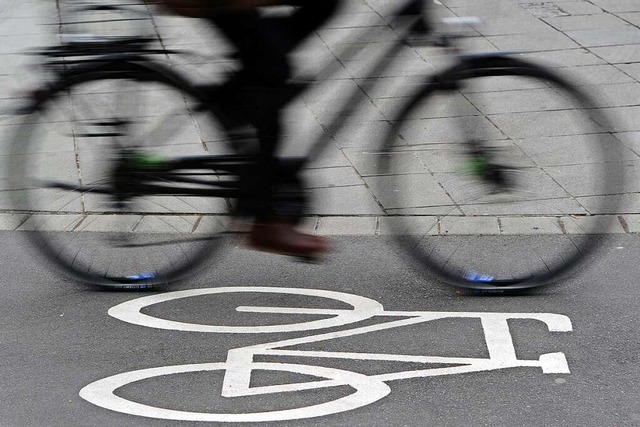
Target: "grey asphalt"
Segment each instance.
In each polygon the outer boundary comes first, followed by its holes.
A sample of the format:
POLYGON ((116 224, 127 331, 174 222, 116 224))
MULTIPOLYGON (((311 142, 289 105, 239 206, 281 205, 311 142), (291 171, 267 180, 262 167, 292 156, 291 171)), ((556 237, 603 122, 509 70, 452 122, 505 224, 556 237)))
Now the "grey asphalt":
MULTIPOLYGON (((568 317, 574 330, 567 332, 550 332, 543 322, 529 319, 509 319, 509 327, 518 359, 537 360, 543 353, 564 353, 570 373, 543 373, 539 367, 520 367, 482 372, 388 381, 391 393, 377 402, 347 412, 308 419, 272 422, 279 426, 541 426, 634 426, 640 423, 638 354, 640 338, 637 310, 639 299, 636 265, 640 252, 637 237, 626 235, 606 240, 602 254, 590 260, 580 274, 538 294, 506 297, 461 296, 430 277, 411 271, 383 237, 338 238, 337 252, 321 265, 294 263, 283 258, 232 247, 227 255, 195 278, 164 293, 222 287, 270 287, 335 291, 369 298, 381 303, 386 311, 411 312, 551 313, 568 317)), ((2 232, 0 246, 2 294, 0 309, 3 325, 0 329, 1 426, 168 426, 209 424, 152 419, 101 409, 80 398, 78 392, 93 381, 131 371, 175 365, 222 362, 232 348, 344 330, 349 326, 298 332, 262 334, 207 333, 157 329, 126 323, 107 314, 109 309, 124 302, 161 293, 96 292, 51 274, 50 266, 32 258, 20 239, 20 232, 2 232)), ((162 376, 126 385, 117 394, 138 403, 180 411, 246 413, 308 406, 336 399, 350 393, 346 387, 237 398, 221 398, 221 371, 162 376)), ((449 319, 287 348, 295 350, 330 351, 456 357, 489 357, 478 319, 449 319)), ((292 295, 218 294, 169 301, 145 308, 143 313, 163 319, 205 325, 257 326, 308 321, 310 316, 237 313, 234 308, 240 305, 322 308, 345 308, 317 298, 292 295)), ((370 375, 423 368, 422 364, 280 356, 256 356, 257 362, 298 363, 335 368, 370 375)), ((309 381, 312 377, 257 370, 251 386, 283 384, 294 381, 309 381)), ((357 323, 351 328, 391 321, 396 318, 376 318, 357 323)))

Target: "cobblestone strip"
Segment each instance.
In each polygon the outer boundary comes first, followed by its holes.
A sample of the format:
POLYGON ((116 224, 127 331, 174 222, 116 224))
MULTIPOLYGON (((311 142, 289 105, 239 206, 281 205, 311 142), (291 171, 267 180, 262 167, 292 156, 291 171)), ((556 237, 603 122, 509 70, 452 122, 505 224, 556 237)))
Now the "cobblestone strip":
MULTIPOLYGON (((589 217, 567 216, 536 216, 520 217, 498 216, 460 217, 413 216, 409 217, 369 216, 314 216, 306 219, 301 226, 307 231, 322 235, 383 236, 404 231, 398 225, 408 225, 408 229, 426 230, 429 235, 532 235, 583 234, 584 229, 591 229, 591 222, 596 221, 601 223, 597 229, 604 234, 640 234, 640 215, 603 215, 589 217)), ((56 215, 56 222, 49 222, 50 231, 83 232, 83 231, 104 232, 112 231, 113 215, 56 215), (84 228, 81 224, 91 224, 84 228)), ((33 231, 36 215, 4 213, 0 215, 0 231, 33 231)), ((142 216, 127 215, 126 224, 132 224, 130 232, 153 233, 177 232, 175 227, 133 227, 142 221, 142 216)), ((155 221, 153 216, 145 215, 146 223, 164 224, 170 223, 165 216, 162 221, 155 221)), ((244 231, 248 228, 235 222, 232 231, 244 231)), ((177 229, 181 232, 189 233, 189 231, 177 229)), ((197 228, 191 233, 199 233, 197 228)), ((118 231, 124 231, 120 226, 118 231)))

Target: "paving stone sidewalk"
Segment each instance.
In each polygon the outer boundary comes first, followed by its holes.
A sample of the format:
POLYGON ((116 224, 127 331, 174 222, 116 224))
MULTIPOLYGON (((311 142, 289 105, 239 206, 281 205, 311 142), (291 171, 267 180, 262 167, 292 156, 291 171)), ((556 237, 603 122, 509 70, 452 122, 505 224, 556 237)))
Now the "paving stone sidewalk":
MULTIPOLYGON (((296 56, 297 72, 308 75, 323 64, 332 63, 335 71, 318 90, 311 90, 287 109, 285 152, 290 155, 305 147, 304 141, 329 133, 332 140, 321 158, 314 162, 308 176, 314 190, 314 208, 306 226, 320 234, 386 234, 390 220, 376 200, 374 180, 367 175, 368 164, 362 154, 377 148, 378 136, 391 127, 393 110, 403 102, 424 76, 447 64, 441 53, 421 47, 399 54, 401 62, 376 78, 385 80, 383 85, 373 87, 368 84, 368 59, 388 47, 394 36, 385 19, 398 3, 390 0, 346 0, 338 15, 309 39, 296 56), (344 114, 339 103, 350 89, 359 90, 366 101, 361 109, 349 116, 349 130, 332 133, 330 123, 335 114, 344 114), (356 57, 340 56, 346 47, 364 47, 356 57), (380 29, 366 39, 358 39, 358 35, 371 26, 380 29)), ((560 0, 550 1, 496 0, 439 0, 435 6, 440 17, 477 16, 484 22, 465 29, 465 46, 472 51, 513 51, 567 75, 595 98, 600 108, 612 119, 610 132, 622 149, 629 177, 622 196, 622 210, 614 212, 598 212, 614 233, 640 233, 640 2, 636 0, 560 0)), ((9 161, 7 148, 13 137, 19 118, 6 113, 24 100, 24 91, 38 86, 44 77, 34 65, 35 58, 20 54, 29 48, 58 44, 60 23, 72 19, 73 2, 49 0, 0 0, 0 112, 0 155, 4 164, 9 161)), ((132 31, 158 36, 165 48, 195 51, 206 57, 172 56, 164 59, 197 82, 218 82, 235 64, 224 56, 232 50, 221 35, 203 21, 157 14, 152 20, 142 20, 134 24, 115 21, 93 25, 99 34, 116 35, 132 31)), ((570 213, 506 219, 497 215, 458 218, 426 213, 416 219, 438 223, 433 232, 449 234, 542 234, 571 233, 590 218, 579 218, 570 213)), ((7 172, 4 167, 0 173, 0 230, 29 229, 30 215, 12 213, 8 198, 7 172)), ((515 94, 500 87, 486 89, 486 94, 500 98, 504 111, 492 111, 496 124, 504 123, 502 131, 507 133, 514 111, 510 106, 515 94)), ((558 115, 547 110, 545 89, 532 87, 525 112, 544 117, 544 124, 550 126, 558 115)), ((101 217, 78 213, 60 219, 60 229, 85 229, 88 223, 98 228, 101 217)), ((445 139, 450 118, 443 114, 426 117, 432 126, 442 125, 445 139)), ((65 31, 91 31, 91 25, 79 24, 65 31)), ((206 147, 209 142, 200 132, 198 146, 206 147)), ((459 101, 472 108, 473 95, 459 101)), ((560 179, 559 188, 572 187, 574 181, 564 185, 560 179)), ((285 8, 271 13, 287 13, 285 8)))

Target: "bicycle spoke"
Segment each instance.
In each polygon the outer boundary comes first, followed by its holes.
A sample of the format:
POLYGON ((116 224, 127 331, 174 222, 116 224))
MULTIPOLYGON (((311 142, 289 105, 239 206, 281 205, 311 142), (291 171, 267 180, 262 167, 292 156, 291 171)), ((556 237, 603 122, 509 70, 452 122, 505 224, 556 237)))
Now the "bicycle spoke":
MULTIPOLYGON (((548 89, 532 89, 526 77, 513 77, 508 90, 495 92, 480 90, 444 91, 452 96, 462 94, 468 111, 477 110, 473 115, 439 112, 442 116, 459 119, 418 119, 430 116, 422 111, 428 103, 419 94, 408 103, 390 132, 379 172, 365 179, 375 195, 378 187, 386 189, 378 198, 386 212, 399 215, 394 235, 404 233, 419 237, 401 240, 410 256, 457 286, 485 289, 497 288, 522 289, 550 282, 577 265, 595 245, 595 237, 602 228, 601 214, 611 209, 605 196, 616 193, 616 183, 621 183, 623 151, 602 130, 603 118, 593 119, 595 112, 575 90, 552 75, 527 64, 518 66, 518 75, 530 72, 533 79, 543 79, 548 89), (531 108, 528 100, 543 97, 548 108, 531 108), (451 127, 449 134, 431 127, 449 123, 451 127), (437 218, 438 231, 427 220, 437 218), (523 90, 516 87, 522 81, 523 90)), ((478 61, 478 72, 464 71, 462 83, 474 88, 495 71, 478 61)), ((505 68, 518 61, 504 59, 505 68)), ((449 104, 460 106, 465 104, 457 101, 449 104)))
POLYGON ((15 177, 23 177, 12 184, 16 194, 12 199, 33 214, 30 218, 38 248, 68 272, 85 281, 102 286, 146 287, 167 282, 194 271, 197 264, 212 254, 220 240, 215 238, 216 233, 226 231, 223 218, 229 207, 228 202, 212 203, 205 195, 180 196, 139 193, 138 189, 160 187, 181 189, 207 188, 208 182, 197 178, 203 170, 190 177, 188 169, 173 176, 152 170, 147 174, 136 172, 141 186, 115 167, 140 152, 144 161, 151 162, 176 155, 195 157, 206 153, 195 126, 194 114, 208 116, 207 112, 191 113, 185 100, 190 97, 159 76, 157 82, 147 74, 141 82, 134 71, 128 79, 123 75, 113 79, 90 68, 86 74, 78 73, 57 93, 50 94, 25 122, 20 131, 22 144, 14 143, 15 177), (65 161, 54 164, 49 151, 54 152, 65 161), (59 108, 60 103, 68 102, 72 108, 59 108), (212 215, 210 219, 202 220, 203 216, 212 215), (52 141, 61 149, 56 151, 52 141), (197 227, 198 235, 191 235, 197 227))

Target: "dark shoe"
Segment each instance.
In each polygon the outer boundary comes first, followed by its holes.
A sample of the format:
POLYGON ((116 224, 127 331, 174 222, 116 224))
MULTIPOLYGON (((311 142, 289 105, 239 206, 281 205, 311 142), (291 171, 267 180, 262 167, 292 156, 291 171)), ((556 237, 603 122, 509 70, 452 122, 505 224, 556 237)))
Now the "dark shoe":
POLYGON ((249 236, 249 247, 257 250, 299 257, 306 259, 316 259, 329 251, 329 244, 326 238, 297 231, 292 224, 284 222, 276 222, 264 224, 255 224, 249 236))

